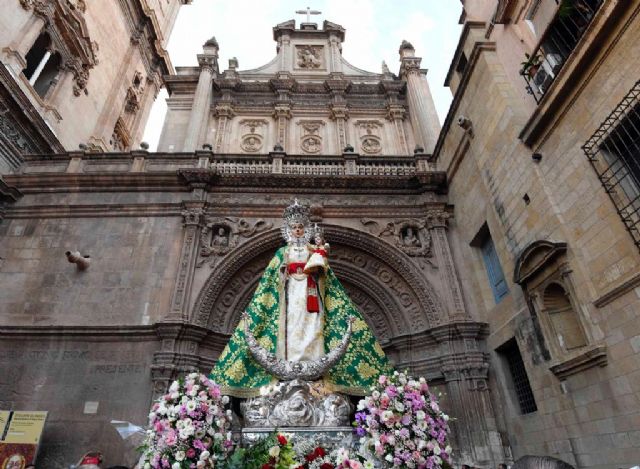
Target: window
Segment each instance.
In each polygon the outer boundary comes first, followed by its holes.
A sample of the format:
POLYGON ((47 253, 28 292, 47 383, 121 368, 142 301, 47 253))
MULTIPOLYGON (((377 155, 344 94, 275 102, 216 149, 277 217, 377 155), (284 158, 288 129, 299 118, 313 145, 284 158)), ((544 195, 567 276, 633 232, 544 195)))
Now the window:
POLYGON ((505 367, 510 379, 510 384, 517 399, 521 413, 526 414, 538 411, 533 393, 520 351, 515 338, 512 338, 496 350, 499 355, 507 366, 505 367))
POLYGON ((549 316, 550 322, 561 348, 568 351, 585 346, 587 342, 578 317, 572 306, 568 295, 563 286, 558 283, 551 283, 544 289, 543 302, 546 314, 549 316))
POLYGON ((640 80, 632 89, 583 147, 585 152, 605 189, 612 199, 616 208, 636 244, 640 249, 640 80))
POLYGON ((509 290, 506 281, 495 247, 486 223, 485 223, 471 242, 471 245, 479 249, 481 253, 488 278, 491 289, 496 303, 499 303, 507 294, 509 290))
POLYGON ((26 56, 27 66, 23 69, 23 73, 39 96, 44 98, 53 85, 57 84, 57 79, 62 62, 60 54, 52 50, 51 38, 48 33, 44 32, 38 37, 29 51, 26 56))
POLYGON ((462 75, 465 71, 466 70, 468 61, 466 56, 463 51, 462 53, 461 51, 460 57, 457 64, 456 69, 457 72, 462 75))

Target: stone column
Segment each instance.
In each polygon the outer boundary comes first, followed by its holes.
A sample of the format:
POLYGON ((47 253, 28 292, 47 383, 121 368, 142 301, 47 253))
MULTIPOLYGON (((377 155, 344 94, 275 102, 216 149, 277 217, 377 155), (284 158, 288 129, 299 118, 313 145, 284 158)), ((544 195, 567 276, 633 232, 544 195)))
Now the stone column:
POLYGON ((280 71, 292 71, 292 57, 290 40, 290 36, 287 34, 283 34, 280 38, 278 42, 280 49, 280 71))
POLYGON ((426 153, 431 153, 435 146, 440 129, 439 121, 426 77, 426 71, 420 70, 421 58, 415 56, 415 51, 409 42, 403 41, 400 50, 401 63, 400 76, 407 81, 407 92, 409 104, 409 116, 413 127, 416 144, 422 147, 426 153))
POLYGON ((289 104, 276 104, 274 112, 274 118, 276 119, 277 131, 276 143, 280 144, 284 151, 286 153, 289 149, 288 139, 289 135, 289 121, 291 117, 291 108, 289 104))
POLYGON ((230 103, 219 103, 215 109, 215 115, 217 119, 216 134, 215 136, 214 153, 223 153, 226 139, 228 121, 233 118, 235 114, 230 103))
POLYGON ((347 125, 346 123, 348 118, 348 110, 347 106, 343 105, 334 105, 331 109, 331 117, 336 123, 338 152, 344 152, 346 145, 350 143, 349 141, 347 125))
POLYGON ((400 105, 389 105, 387 112, 387 119, 393 123, 400 153, 406 155, 410 155, 410 153, 407 142, 404 126, 404 122, 406 111, 404 107, 400 105))
POLYGON ((211 97, 214 68, 217 59, 217 55, 199 54, 198 59, 200 67, 200 75, 194 97, 183 148, 183 152, 194 152, 198 145, 203 125, 208 119, 208 112, 211 102, 211 97))
MULTIPOLYGON (((178 271, 171 301, 171 309, 166 319, 177 320, 187 320, 189 316, 189 299, 191 291, 191 284, 193 280, 193 274, 198 256, 198 247, 200 240, 200 233, 204 219, 204 214, 205 204, 204 200, 196 200, 192 201, 184 201, 182 214, 184 230, 184 236, 182 239, 182 248, 180 251, 180 259, 178 263, 178 271)), ((202 188, 197 188, 201 191, 197 190, 193 192, 202 192, 202 188)))
POLYGON ((341 53, 340 49, 341 45, 340 39, 336 35, 332 34, 330 38, 330 58, 331 62, 330 66, 329 71, 335 73, 339 73, 343 71, 342 66, 341 57, 341 53))
POLYGON ((447 221, 451 215, 443 210, 429 210, 426 215, 429 231, 431 235, 433 246, 433 251, 436 256, 440 271, 443 276, 443 284, 446 298, 449 308, 449 321, 468 321, 470 318, 465 308, 461 288, 456 270, 454 265, 446 232, 447 228, 447 221))

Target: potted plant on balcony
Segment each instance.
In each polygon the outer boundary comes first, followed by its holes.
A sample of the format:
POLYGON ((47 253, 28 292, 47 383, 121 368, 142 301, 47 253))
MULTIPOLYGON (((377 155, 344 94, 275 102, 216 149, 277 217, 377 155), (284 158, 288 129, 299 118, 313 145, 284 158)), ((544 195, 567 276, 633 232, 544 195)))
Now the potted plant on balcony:
POLYGON ((540 55, 536 54, 532 56, 525 52, 526 61, 521 62, 521 68, 519 73, 523 76, 527 76, 531 78, 536 74, 541 64, 541 59, 540 55))

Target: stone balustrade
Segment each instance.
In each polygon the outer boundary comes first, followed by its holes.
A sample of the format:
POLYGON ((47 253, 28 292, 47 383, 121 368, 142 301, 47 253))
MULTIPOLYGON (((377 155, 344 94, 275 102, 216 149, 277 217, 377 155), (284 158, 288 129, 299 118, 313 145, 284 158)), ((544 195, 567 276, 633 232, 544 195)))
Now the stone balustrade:
POLYGON ((224 175, 263 174, 278 174, 312 176, 337 176, 341 175, 362 176, 409 176, 434 171, 429 165, 424 165, 418 157, 393 156, 385 157, 361 157, 357 154, 341 156, 310 157, 303 155, 287 155, 283 153, 272 153, 268 155, 250 155, 228 154, 214 155, 210 152, 200 151, 193 153, 155 153, 144 151, 134 151, 127 153, 70 152, 66 154, 48 155, 28 155, 21 170, 21 174, 62 173, 161 173, 173 172, 183 169, 214 169, 216 173, 224 175))

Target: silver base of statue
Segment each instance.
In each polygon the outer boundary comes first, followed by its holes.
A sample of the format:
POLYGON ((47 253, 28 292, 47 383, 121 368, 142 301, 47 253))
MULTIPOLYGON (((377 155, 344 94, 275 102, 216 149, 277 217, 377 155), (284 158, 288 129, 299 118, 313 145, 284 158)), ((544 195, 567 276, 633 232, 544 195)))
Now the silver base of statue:
POLYGON ((287 438, 295 447, 303 445, 309 446, 311 450, 321 445, 328 452, 335 448, 350 448, 357 442, 357 438, 353 435, 353 428, 349 426, 334 427, 310 428, 288 427, 242 428, 242 446, 250 446, 263 439, 270 436, 275 431, 282 434, 286 434, 287 438))
POLYGON ((265 395, 249 399, 241 404, 241 409, 245 428, 257 428, 310 427, 314 428, 323 427, 344 427, 349 426, 353 407, 349 399, 344 395, 328 391, 321 381, 311 382, 296 379, 279 383, 265 390, 265 395))

